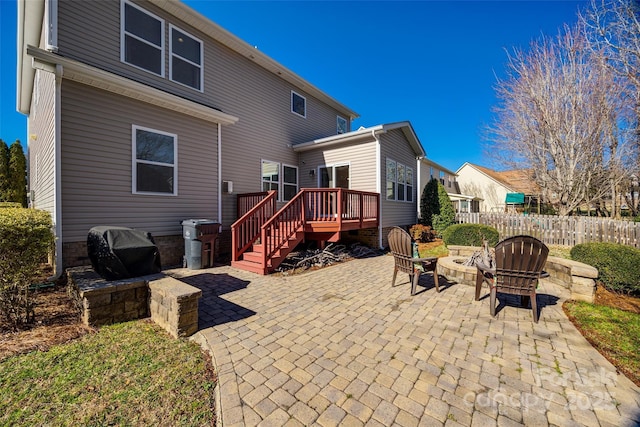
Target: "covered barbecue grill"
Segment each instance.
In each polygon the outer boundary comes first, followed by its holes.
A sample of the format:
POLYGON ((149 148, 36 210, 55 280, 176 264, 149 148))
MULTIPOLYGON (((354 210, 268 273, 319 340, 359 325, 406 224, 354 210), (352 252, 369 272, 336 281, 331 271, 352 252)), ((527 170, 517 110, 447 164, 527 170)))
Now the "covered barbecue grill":
POLYGON ((94 270, 106 280, 117 280, 143 276, 161 272, 161 267, 159 251, 150 232, 123 227, 111 226, 97 226, 90 229, 87 239, 87 252, 94 270))

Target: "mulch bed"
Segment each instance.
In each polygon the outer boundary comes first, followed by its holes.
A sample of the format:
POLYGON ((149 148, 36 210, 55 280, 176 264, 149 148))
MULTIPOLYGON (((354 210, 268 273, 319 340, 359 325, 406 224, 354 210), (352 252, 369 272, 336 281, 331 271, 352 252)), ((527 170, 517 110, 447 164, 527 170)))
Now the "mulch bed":
POLYGON ((34 292, 33 297, 36 304, 35 311, 36 321, 32 324, 19 325, 17 330, 0 317, 0 361, 14 355, 25 353, 35 350, 46 351, 52 346, 64 343, 78 338, 95 330, 81 323, 80 313, 67 293, 65 282, 60 282, 53 287, 43 288, 34 292))

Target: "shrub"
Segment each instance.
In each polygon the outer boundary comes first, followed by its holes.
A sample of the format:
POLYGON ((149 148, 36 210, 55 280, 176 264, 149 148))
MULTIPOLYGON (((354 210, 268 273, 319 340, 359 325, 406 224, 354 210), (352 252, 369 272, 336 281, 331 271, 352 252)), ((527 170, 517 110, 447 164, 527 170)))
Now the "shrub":
POLYGON ((432 215, 432 225, 439 236, 450 226, 455 223, 455 209, 447 193, 445 188, 442 184, 438 184, 439 213, 432 215))
POLYGON ((436 236, 435 233, 430 226, 420 224, 416 224, 410 227, 409 232, 413 239, 417 241, 426 242, 430 242, 434 240, 436 236))
POLYGON ((9 322, 15 326, 21 323, 27 323, 34 320, 34 306, 30 296, 29 286, 37 274, 40 266, 52 249, 53 241, 52 221, 49 213, 37 210, 17 208, 0 209, 0 312, 9 322))
POLYGON ((438 196, 438 181, 436 178, 432 178, 425 186, 420 201, 420 223, 427 226, 432 226, 432 221, 433 215, 440 213, 440 206, 438 196))
POLYGON ((489 246, 495 246, 499 239, 499 232, 494 228, 489 226, 478 224, 454 224, 447 228, 443 233, 443 240, 446 245, 481 246, 484 240, 488 241, 489 246))
POLYGON ((640 255, 640 250, 629 246, 612 243, 593 242, 589 243, 579 244, 573 247, 570 252, 572 259, 592 266, 598 269, 599 274, 599 278, 605 287, 612 291, 636 295, 640 295, 640 255))

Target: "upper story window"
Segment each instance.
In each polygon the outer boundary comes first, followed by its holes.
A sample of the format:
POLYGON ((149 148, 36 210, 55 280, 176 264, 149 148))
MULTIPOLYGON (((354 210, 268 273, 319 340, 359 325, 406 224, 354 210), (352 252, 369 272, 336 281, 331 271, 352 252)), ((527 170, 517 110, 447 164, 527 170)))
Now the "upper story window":
POLYGON ((126 63, 145 70, 160 76, 164 77, 164 21, 158 17, 131 3, 125 0, 121 4, 121 60, 126 63))
POLYGON ((306 98, 292 90, 291 95, 291 112, 292 112, 306 118, 306 98))
POLYGON ((202 90, 202 83, 203 69, 202 65, 203 49, 203 45, 201 41, 171 25, 170 28, 170 51, 171 57, 170 64, 170 80, 180 83, 198 90, 202 90))
POLYGON ((177 135, 133 125, 132 130, 133 168, 132 190, 134 194, 143 193, 166 195, 177 195, 177 135))
POLYGON ((337 116, 337 134, 342 134, 347 132, 348 130, 348 124, 347 119, 344 118, 340 116, 337 116))

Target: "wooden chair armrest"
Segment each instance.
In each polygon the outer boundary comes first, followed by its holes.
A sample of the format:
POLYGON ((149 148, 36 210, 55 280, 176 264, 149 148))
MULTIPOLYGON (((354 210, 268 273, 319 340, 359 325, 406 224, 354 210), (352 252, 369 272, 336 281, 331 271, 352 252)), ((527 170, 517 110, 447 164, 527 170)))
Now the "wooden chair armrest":
POLYGON ((437 261, 437 257, 427 257, 425 258, 412 258, 412 261, 415 262, 430 262, 437 261))
POLYGON ((479 261, 477 262, 476 263, 476 267, 481 271, 483 275, 487 273, 494 275, 496 274, 496 269, 487 266, 480 261, 479 261))

